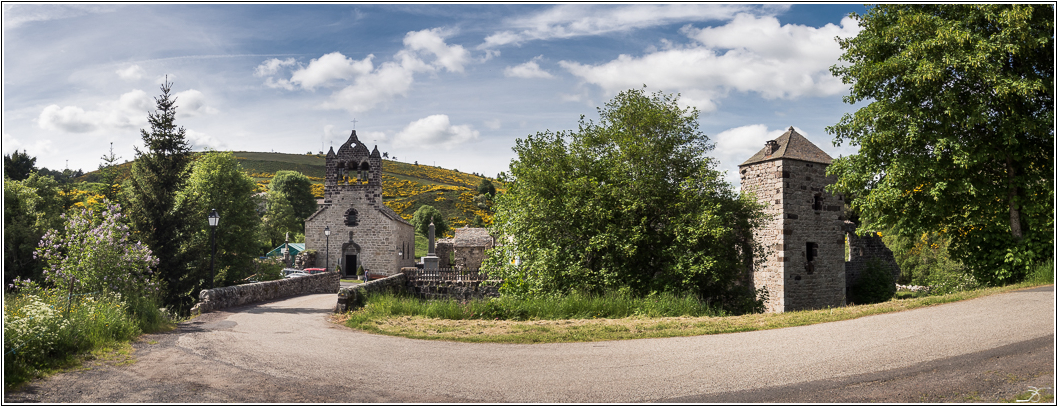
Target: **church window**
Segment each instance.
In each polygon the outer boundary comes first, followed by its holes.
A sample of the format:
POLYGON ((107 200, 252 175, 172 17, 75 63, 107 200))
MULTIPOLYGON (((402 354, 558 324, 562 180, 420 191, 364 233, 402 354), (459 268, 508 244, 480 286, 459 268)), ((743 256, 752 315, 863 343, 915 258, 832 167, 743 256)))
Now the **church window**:
POLYGON ((351 208, 345 212, 345 225, 350 227, 354 227, 358 225, 358 213, 355 208, 351 208))
POLYGON ((814 210, 819 211, 823 209, 823 197, 819 194, 815 194, 814 199, 813 206, 812 206, 814 210))
POLYGON ((362 163, 361 163, 359 168, 360 172, 360 177, 361 179, 365 179, 369 178, 370 170, 370 165, 366 161, 362 163))

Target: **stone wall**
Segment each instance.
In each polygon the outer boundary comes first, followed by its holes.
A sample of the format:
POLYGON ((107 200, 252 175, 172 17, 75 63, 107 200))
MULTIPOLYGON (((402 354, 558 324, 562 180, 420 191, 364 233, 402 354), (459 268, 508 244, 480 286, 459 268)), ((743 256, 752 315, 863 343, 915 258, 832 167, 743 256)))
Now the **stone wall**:
POLYGON ((489 280, 487 281, 419 281, 408 285, 407 287, 409 294, 421 299, 452 299, 462 301, 494 297, 500 297, 499 288, 502 284, 502 280, 489 280))
POLYGON ((856 283, 871 258, 876 258, 892 271, 894 282, 899 281, 900 271, 892 252, 883 242, 881 237, 873 231, 865 236, 859 236, 854 232, 855 226, 847 222, 846 226, 849 248, 849 255, 845 262, 846 286, 849 290, 856 283))
POLYGON ((340 285, 339 274, 332 272, 307 276, 291 278, 204 290, 199 293, 199 301, 191 310, 191 314, 205 313, 226 308, 293 296, 300 295, 322 293, 334 293, 338 291, 340 285))
POLYGON ((366 294, 384 292, 405 292, 407 283, 407 279, 404 274, 399 273, 392 276, 359 284, 354 285, 350 287, 341 288, 338 292, 338 297, 336 306, 331 310, 335 313, 344 313, 363 306, 366 294))
POLYGON ((754 193, 760 203, 765 204, 766 224, 754 232, 754 237, 767 251, 764 264, 753 272, 754 288, 766 287, 769 293, 769 300, 766 304, 767 312, 781 312, 844 305, 846 284, 844 267, 843 200, 826 192, 824 186, 834 182, 834 177, 826 177, 824 164, 784 158, 766 161, 739 168, 743 191, 754 193))

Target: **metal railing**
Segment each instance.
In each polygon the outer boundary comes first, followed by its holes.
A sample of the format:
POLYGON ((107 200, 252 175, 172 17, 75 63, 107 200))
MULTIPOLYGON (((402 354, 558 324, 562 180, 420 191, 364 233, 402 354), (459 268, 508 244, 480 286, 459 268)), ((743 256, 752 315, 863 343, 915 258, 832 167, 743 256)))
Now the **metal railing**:
POLYGON ((421 269, 414 271, 406 271, 405 274, 409 282, 422 281, 483 281, 490 280, 489 275, 478 270, 470 270, 466 269, 462 270, 450 268, 441 268, 430 270, 421 269))

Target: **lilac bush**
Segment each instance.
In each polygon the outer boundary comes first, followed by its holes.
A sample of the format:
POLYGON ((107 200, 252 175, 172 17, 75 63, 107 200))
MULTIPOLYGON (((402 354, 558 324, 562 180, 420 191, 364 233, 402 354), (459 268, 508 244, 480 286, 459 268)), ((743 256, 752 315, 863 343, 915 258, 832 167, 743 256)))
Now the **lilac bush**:
POLYGON ((105 200, 102 211, 98 212, 88 208, 62 215, 64 223, 63 230, 51 230, 44 235, 33 256, 45 262, 44 275, 45 280, 64 290, 72 289, 74 293, 116 293, 125 298, 154 298, 162 290, 153 268, 158 264, 158 260, 147 246, 138 241, 131 241, 129 228, 123 221, 120 205, 105 200))

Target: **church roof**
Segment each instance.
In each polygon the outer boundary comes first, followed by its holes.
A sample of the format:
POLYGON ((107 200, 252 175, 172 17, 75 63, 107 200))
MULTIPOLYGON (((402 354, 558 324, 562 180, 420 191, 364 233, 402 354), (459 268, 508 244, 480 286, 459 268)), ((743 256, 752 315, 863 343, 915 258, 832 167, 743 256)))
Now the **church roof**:
POLYGON ((803 136, 796 132, 792 126, 784 134, 774 140, 770 140, 766 146, 739 166, 739 167, 761 162, 784 158, 826 164, 830 164, 833 159, 826 153, 803 136))

